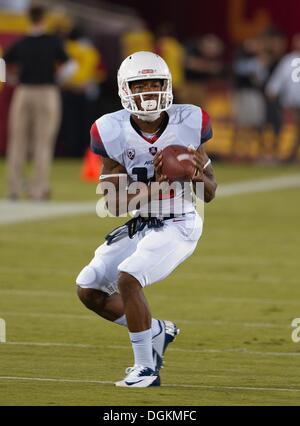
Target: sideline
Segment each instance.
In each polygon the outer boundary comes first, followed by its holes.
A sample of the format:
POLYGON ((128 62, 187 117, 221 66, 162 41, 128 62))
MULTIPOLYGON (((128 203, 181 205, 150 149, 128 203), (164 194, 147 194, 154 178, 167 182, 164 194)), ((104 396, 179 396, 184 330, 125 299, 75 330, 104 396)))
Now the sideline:
MULTIPOLYGON (((19 202, 4 200, 0 200, 0 225, 18 223, 37 220, 94 213, 96 214, 96 198, 95 201, 85 202, 54 202, 40 201, 42 202, 18 201, 19 202)), ((294 174, 265 179, 253 180, 235 183, 225 184, 220 186, 217 191, 217 197, 220 198, 238 195, 270 191, 287 188, 300 187, 300 174, 294 174)))

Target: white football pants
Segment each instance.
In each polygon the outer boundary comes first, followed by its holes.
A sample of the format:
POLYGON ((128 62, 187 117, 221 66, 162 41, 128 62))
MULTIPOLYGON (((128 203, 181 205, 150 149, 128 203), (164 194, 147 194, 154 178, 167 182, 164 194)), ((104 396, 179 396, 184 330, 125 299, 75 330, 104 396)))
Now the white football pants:
POLYGON ((118 276, 119 272, 125 272, 131 275, 137 279, 143 287, 152 284, 161 280, 168 276, 173 270, 193 253, 195 249, 202 232, 203 225, 202 220, 196 212, 192 212, 177 218, 165 220, 163 227, 149 229, 145 227, 144 231, 138 232, 131 240, 128 236, 107 246, 106 242, 96 249, 94 257, 91 261, 79 274, 76 280, 76 284, 83 288, 90 288, 99 290, 111 294, 118 291, 118 276))

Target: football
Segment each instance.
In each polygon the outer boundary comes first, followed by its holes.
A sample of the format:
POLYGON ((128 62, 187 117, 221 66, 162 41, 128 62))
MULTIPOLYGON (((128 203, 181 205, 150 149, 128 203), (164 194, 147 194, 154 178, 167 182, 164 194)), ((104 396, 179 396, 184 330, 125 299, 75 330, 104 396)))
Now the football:
POLYGON ((193 160, 193 155, 186 147, 179 145, 170 145, 162 150, 162 174, 167 176, 171 180, 179 179, 182 180, 190 180, 194 176, 195 170, 195 166, 193 160))

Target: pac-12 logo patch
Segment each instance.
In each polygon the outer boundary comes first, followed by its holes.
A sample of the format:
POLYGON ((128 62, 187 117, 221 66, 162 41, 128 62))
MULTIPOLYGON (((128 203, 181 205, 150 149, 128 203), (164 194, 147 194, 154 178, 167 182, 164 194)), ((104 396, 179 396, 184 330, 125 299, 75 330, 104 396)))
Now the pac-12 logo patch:
POLYGON ((135 156, 135 149, 128 149, 127 151, 127 155, 130 160, 133 160, 135 156))
POLYGON ((149 149, 150 155, 151 153, 154 157, 156 155, 158 148, 156 147, 150 147, 149 149))

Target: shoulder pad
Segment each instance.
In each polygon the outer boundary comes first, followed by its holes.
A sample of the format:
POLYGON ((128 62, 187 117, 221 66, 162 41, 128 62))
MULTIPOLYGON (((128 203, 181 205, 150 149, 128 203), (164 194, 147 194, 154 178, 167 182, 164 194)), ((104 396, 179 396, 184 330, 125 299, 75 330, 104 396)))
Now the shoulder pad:
POLYGON ((197 128, 201 127, 201 109, 197 106, 186 104, 180 104, 178 105, 176 104, 171 107, 169 114, 170 118, 169 124, 180 124, 184 123, 187 126, 193 129, 197 129, 197 128))

